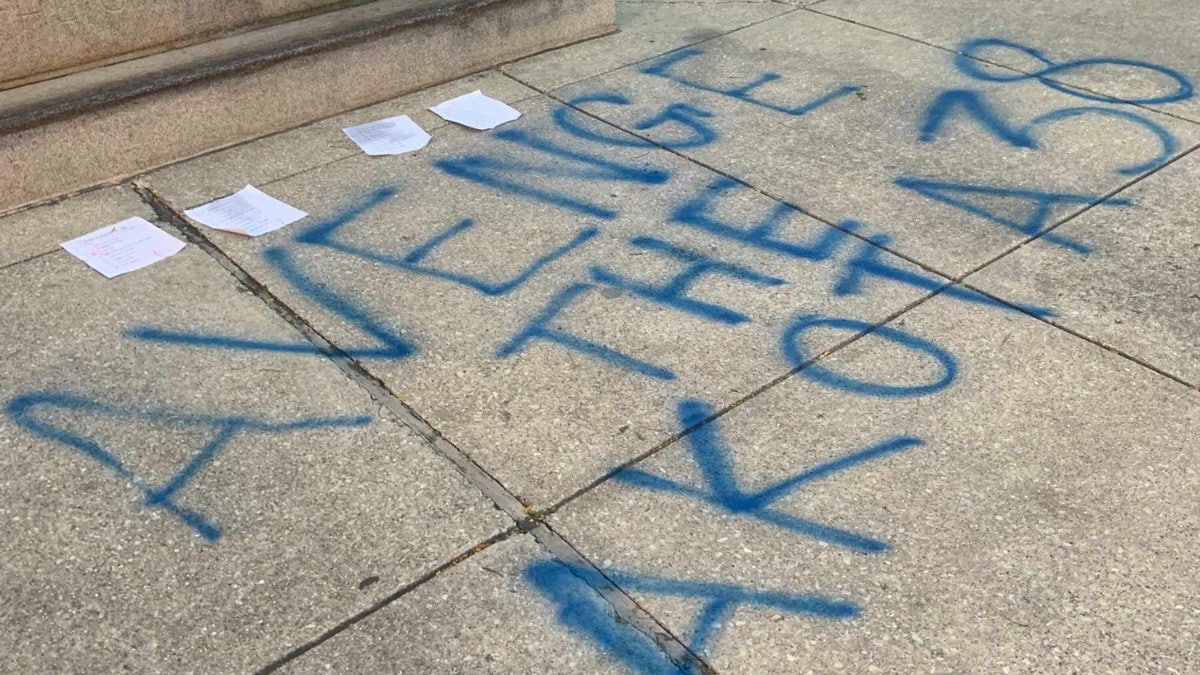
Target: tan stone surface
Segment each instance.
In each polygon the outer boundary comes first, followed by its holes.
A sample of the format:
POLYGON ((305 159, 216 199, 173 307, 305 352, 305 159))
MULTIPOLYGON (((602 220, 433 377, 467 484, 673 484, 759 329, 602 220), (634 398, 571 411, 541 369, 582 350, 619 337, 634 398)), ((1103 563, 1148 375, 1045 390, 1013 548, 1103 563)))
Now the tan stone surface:
POLYGON ((509 0, 412 26, 396 33, 332 51, 295 58, 265 68, 160 93, 0 137, 0 184, 10 188, 0 193, 0 211, 159 166, 223 146, 289 128, 475 72, 499 63, 610 31, 614 24, 614 4, 596 0, 509 0))
POLYGON ((118 57, 238 29, 294 14, 346 4, 345 0, 227 0, 219 3, 208 0, 0 0, 0 45, 5 45, 0 63, 0 83, 34 79, 57 71, 78 69, 82 65, 113 60, 118 57))

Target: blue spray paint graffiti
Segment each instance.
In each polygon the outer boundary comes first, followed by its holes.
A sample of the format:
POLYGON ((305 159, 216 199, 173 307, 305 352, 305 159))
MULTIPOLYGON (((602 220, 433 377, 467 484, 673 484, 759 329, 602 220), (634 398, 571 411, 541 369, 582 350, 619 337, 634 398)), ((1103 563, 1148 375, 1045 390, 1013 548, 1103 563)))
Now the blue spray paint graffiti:
POLYGON ((851 603, 821 596, 758 590, 730 584, 679 580, 607 569, 604 573, 623 588, 636 592, 704 600, 705 604, 690 632, 691 639, 687 646, 695 653, 704 654, 712 649, 726 620, 742 605, 753 605, 790 613, 828 619, 850 619, 861 613, 860 608, 851 603))
MULTIPOLYGON (((957 208, 1025 235, 1038 235, 1049 223, 1055 207, 1061 205, 1098 205, 1114 207, 1133 205, 1127 198, 1106 198, 1102 195, 1079 194, 972 185, 911 176, 903 176, 894 180, 897 186, 913 191, 929 199, 957 208), (971 202, 972 198, 979 200, 1000 198, 1027 202, 1032 208, 1027 218, 1022 221, 996 211, 978 202, 971 202)), ((1046 241, 1083 255, 1088 254, 1091 249, 1087 245, 1054 232, 1048 232, 1042 238, 1046 241)))
MULTIPOLYGON (((779 203, 760 222, 747 227, 725 221, 714 214, 719 197, 740 186, 735 181, 722 177, 713 181, 699 193, 676 209, 671 219, 675 223, 691 227, 764 250, 814 262, 823 262, 834 256, 845 241, 857 242, 856 254, 846 263, 844 271, 834 284, 834 293, 841 296, 861 293, 865 277, 879 277, 929 291, 940 290, 947 296, 969 302, 1009 310, 1013 308, 982 295, 955 285, 950 285, 948 280, 921 274, 888 262, 885 258, 890 257, 883 249, 891 245, 891 236, 881 234, 859 239, 848 234, 862 230, 861 223, 847 220, 840 223, 838 228, 823 227, 812 243, 800 243, 781 240, 775 235, 789 217, 798 213, 795 209, 779 203)), ((1036 306, 1016 305, 1021 309, 1039 316, 1053 316, 1052 310, 1036 306)), ((906 187, 918 185, 917 179, 901 179, 911 181, 906 187)))
POLYGON ((1088 115, 1099 115, 1129 122, 1149 130, 1156 138, 1161 147, 1157 155, 1141 163, 1115 169, 1116 173, 1123 175, 1136 175, 1153 170, 1166 163, 1179 147, 1174 136, 1166 129, 1143 115, 1119 109, 1090 107, 1061 108, 1036 118, 1030 123, 1029 128, 1048 125, 1060 121, 1088 115))
POLYGON ((980 38, 967 41, 959 47, 953 63, 963 73, 975 79, 996 82, 1012 82, 1035 79, 1048 87, 1079 98, 1110 103, 1121 102, 1145 105, 1159 104, 1187 100, 1195 94, 1191 80, 1179 72, 1167 67, 1133 59, 1106 57, 1098 57, 1056 62, 1039 50, 1008 40, 997 38, 980 38), (1132 98, 1117 100, 1060 83, 1050 78, 1056 75, 1074 70, 1091 68, 1097 66, 1115 66, 1147 71, 1165 76, 1174 82, 1174 90, 1162 95, 1140 98, 1132 98), (992 49, 1015 50, 1044 64, 1045 68, 1033 73, 1013 73, 985 66, 990 61, 981 54, 992 49))
POLYGON ((809 331, 821 327, 862 332, 870 331, 872 336, 886 340, 911 351, 926 354, 938 364, 942 372, 941 377, 934 381, 918 385, 894 385, 861 380, 833 371, 819 361, 811 363, 798 372, 801 376, 827 386, 873 397, 916 397, 938 392, 949 386, 957 377, 957 363, 950 354, 932 342, 887 325, 877 326, 868 322, 854 319, 822 316, 814 314, 803 314, 785 329, 781 341, 782 349, 786 358, 795 366, 799 367, 809 362, 812 357, 801 341, 802 336, 809 331))
POLYGON ((614 479, 643 489, 677 494, 704 502, 732 514, 746 516, 835 545, 843 546, 862 553, 876 554, 888 550, 887 544, 876 539, 774 510, 772 505, 809 483, 873 460, 879 459, 924 444, 919 438, 895 437, 865 449, 847 454, 796 474, 773 485, 754 492, 746 492, 739 487, 732 459, 733 453, 722 440, 717 422, 713 420, 714 410, 705 402, 691 399, 680 402, 678 413, 680 426, 685 430, 695 429, 684 438, 705 483, 705 488, 696 488, 632 467, 615 475, 614 479))
POLYGON ((655 286, 629 280, 606 268, 597 266, 592 268, 593 279, 597 282, 617 288, 636 296, 713 321, 726 324, 739 324, 751 321, 748 316, 723 306, 698 300, 689 296, 689 291, 706 275, 715 274, 763 286, 777 286, 785 283, 782 279, 762 274, 742 266, 726 263, 653 237, 635 237, 629 241, 635 246, 688 263, 682 271, 663 285, 655 286))
MULTIPOLYGON (((659 379, 675 379, 671 370, 566 331, 553 323, 565 309, 598 283, 616 287, 631 295, 720 323, 741 324, 751 320, 745 312, 693 298, 690 293, 704 276, 718 275, 762 286, 782 285, 783 279, 695 253, 653 237, 634 237, 632 244, 683 261, 687 266, 674 278, 659 287, 635 281, 599 264, 591 267, 591 282, 572 283, 551 299, 546 307, 494 353, 500 358, 511 357, 536 339, 548 341, 627 370, 659 379)), ((430 263, 430 258, 450 242, 480 230, 473 219, 463 219, 403 252, 393 253, 344 241, 347 226, 396 197, 395 188, 382 188, 328 218, 298 231, 294 238, 298 244, 325 248, 406 272, 455 283, 492 297, 512 292, 549 265, 574 252, 599 235, 599 228, 587 227, 508 278, 495 279, 430 263)), ((705 188, 674 210, 671 221, 721 238, 785 256, 817 262, 829 260, 862 225, 850 220, 837 227, 819 227, 807 241, 788 240, 780 234, 799 210, 778 202, 756 222, 734 223, 718 214, 721 198, 740 186, 734 180, 718 176, 705 188)), ((375 340, 380 346, 346 350, 352 358, 403 359, 416 353, 416 346, 366 309, 304 274, 289 248, 277 247, 264 251, 264 258, 295 289, 375 340)), ((545 165, 524 164, 533 174, 574 177, 600 181, 662 182, 670 179, 667 172, 623 165, 517 129, 507 129, 495 134, 499 140, 526 147, 548 157, 545 165)), ((867 243, 857 240, 858 250, 833 288, 838 295, 861 294, 868 277, 878 277, 979 304, 1007 307, 980 295, 887 262, 881 251, 870 247, 890 244, 884 236, 875 236, 867 243)), ((280 342, 141 326, 127 333, 136 339, 212 348, 319 354, 317 348, 298 342, 280 342)), ((899 184, 1016 227, 1036 229, 1055 203, 1081 201, 1089 196, 993 190, 1007 196, 1036 200, 1030 223, 1020 224, 945 193, 959 187, 960 192, 981 189, 903 177, 899 184)), ((645 145, 635 138, 600 134, 577 122, 573 108, 563 106, 552 113, 558 125, 572 135, 603 145, 645 145)), ((647 128, 676 121, 707 139, 703 128, 685 123, 702 113, 675 105, 646 121, 647 128)), ((610 92, 599 92, 575 99, 572 104, 602 103, 625 105, 629 100, 610 92)), ((583 212, 615 218, 615 211, 596 212, 581 201, 574 204, 583 212)), ((1032 307, 1025 310, 1047 317, 1049 310, 1032 307)), ((483 159, 508 167, 495 156, 483 159)))
POLYGON ((948 90, 941 93, 931 105, 920 128, 919 141, 923 143, 933 142, 948 119, 959 111, 975 120, 986 130, 994 136, 1015 147, 1033 149, 1038 147, 1037 141, 1032 135, 1030 129, 1010 126, 997 114, 994 107, 987 103, 981 93, 971 90, 948 90))
MULTIPOLYGON (((782 349, 803 376, 828 386, 874 397, 914 397, 945 390, 958 376, 954 357, 932 342, 890 326, 877 326, 864 321, 808 314, 798 317, 782 334, 782 349), (941 372, 934 380, 913 386, 859 380, 811 360, 802 342, 807 332, 821 328, 866 332, 933 360, 941 372)), ((678 406, 681 424, 692 431, 685 438, 705 485, 698 488, 633 467, 614 475, 615 479, 641 488, 685 496, 735 514, 746 515, 868 554, 887 550, 884 541, 773 512, 769 506, 808 483, 865 462, 921 445, 921 439, 901 436, 835 459, 751 493, 740 488, 729 450, 723 443, 711 407, 701 401, 685 400, 678 406)), ((1092 204, 1101 200, 1096 196, 964 185, 903 176, 896 184, 1026 234, 1040 234, 1054 207, 1060 204, 1092 204), (1007 198, 1030 202, 1034 212, 1023 222, 968 201, 972 198, 1007 198)), ((975 92, 947 92, 932 107, 922 130, 922 142, 932 141, 949 116, 959 108, 977 120, 994 136, 1017 147, 1038 149, 1036 128, 1085 115, 1106 116, 1140 125, 1155 134, 1162 149, 1152 160, 1118 169, 1118 173, 1137 174, 1163 164, 1175 150, 1175 139, 1163 128, 1141 116, 1121 111, 1090 107, 1069 108, 1042 115, 1023 127, 1009 125, 975 92)), ((673 221, 772 251, 819 262, 828 259, 845 234, 803 246, 777 240, 775 234, 788 211, 779 206, 759 224, 746 228, 712 216, 717 196, 735 187, 732 180, 718 181, 677 210, 673 221)), ((885 234, 863 240, 833 289, 839 295, 859 293, 867 277, 880 277, 984 305, 999 304, 989 298, 886 262, 882 251, 891 241, 885 234)), ((612 619, 597 611, 585 615, 579 606, 587 601, 582 595, 564 596, 560 588, 581 583, 568 567, 542 562, 528 571, 531 582, 560 605, 563 622, 590 635, 599 645, 611 649, 615 642, 612 619)), ((701 611, 689 649, 704 654, 717 627, 729 619, 735 609, 714 594, 701 611)), ((691 582, 614 572, 608 577, 629 590, 675 594, 685 589, 707 595, 691 582)), ((644 70, 665 78, 674 64, 695 55, 685 50, 644 70)), ((1099 64, 1100 60, 1057 65, 1029 50, 1049 66, 1040 76, 1071 67, 1099 64)), ((1057 237, 1046 237, 1056 243, 1085 251, 1081 244, 1057 237)), ((1051 315, 1047 308, 1021 307, 1040 316, 1051 315)), ((644 672, 657 672, 637 661, 626 662, 644 672)), ((1124 200, 1111 200, 1108 205, 1128 206, 1124 200)), ((845 229, 857 231, 856 223, 843 223, 845 229)), ((1131 62, 1107 60, 1109 64, 1131 62)), ((746 91, 763 82, 746 86, 746 91)))
MULTIPOLYGON (((653 143, 631 134, 619 130, 612 133, 603 133, 596 131, 577 121, 579 110, 592 103, 604 103, 622 106, 630 105, 631 101, 627 97, 615 92, 602 91, 584 94, 567 101, 566 105, 556 107, 550 115, 558 127, 578 138, 590 142, 618 147, 631 147, 652 148, 653 143)), ((596 124, 592 125, 605 129, 605 125, 596 124)))
POLYGON ((1124 175, 1136 175, 1155 169, 1170 159, 1177 149, 1177 142, 1170 132, 1145 116, 1125 110, 1087 106, 1061 109, 1039 116, 1023 127, 1010 124, 1000 117, 995 107, 986 100, 980 92, 969 90, 947 90, 938 96, 931 105, 921 125, 919 139, 923 144, 934 141, 947 121, 960 111, 975 120, 994 137, 1014 147, 1039 150, 1040 145, 1034 133, 1035 129, 1062 121, 1089 115, 1114 118, 1143 127, 1152 133, 1160 146, 1156 156, 1140 163, 1115 169, 1116 173, 1124 175))
POLYGON ((673 72, 677 66, 683 62, 704 54, 702 49, 691 47, 667 55, 642 68, 642 73, 670 80, 688 87, 733 98, 754 105, 792 116, 802 116, 834 101, 859 91, 861 87, 853 85, 843 85, 809 102, 792 106, 785 106, 773 103, 751 96, 751 92, 769 83, 783 78, 780 74, 772 72, 763 73, 753 80, 740 86, 729 88, 723 88, 673 72))
POLYGON ((714 113, 685 103, 674 103, 669 105, 658 115, 636 123, 633 128, 638 131, 649 131, 670 123, 676 123, 691 131, 691 137, 680 140, 659 139, 658 142, 665 147, 677 150, 704 147, 717 141, 719 136, 715 129, 702 120, 715 117, 714 113))
MULTIPOLYGON (((352 358, 404 359, 416 353, 416 347, 405 338, 387 327, 359 305, 314 281, 303 273, 294 262, 288 248, 272 247, 263 252, 264 258, 298 291, 377 341, 380 346, 373 348, 348 348, 345 353, 352 358)), ((196 347, 321 355, 320 351, 310 344, 294 342, 278 342, 248 339, 223 335, 171 330, 153 327, 138 327, 128 331, 125 335, 137 339, 196 347)))
MULTIPOLYGON (((787 613, 829 619, 850 619, 862 613, 854 603, 821 596, 760 590, 732 584, 685 580, 612 569, 599 572, 589 566, 541 560, 527 567, 525 577, 536 589, 557 605, 559 622, 581 634, 638 673, 678 672, 645 636, 619 623, 595 589, 616 586, 628 592, 701 600, 702 606, 686 636, 688 650, 703 657, 714 650, 724 627, 742 606, 757 606, 787 613)), ((866 449, 830 460, 757 491, 747 492, 740 488, 732 464, 732 451, 722 442, 711 406, 700 400, 684 400, 679 403, 679 419, 694 460, 701 471, 706 488, 695 488, 633 467, 616 474, 615 479, 642 488, 690 497, 732 513, 758 519, 798 533, 864 553, 881 553, 888 547, 880 540, 775 511, 772 505, 807 484, 850 468, 924 444, 920 439, 898 436, 866 449)))
MULTIPOLYGON (((665 107, 662 112, 634 124, 633 128, 638 131, 649 131, 670 125, 678 125, 689 132, 689 136, 677 140, 657 139, 657 143, 672 149, 685 149, 707 146, 717 141, 719 136, 716 130, 705 121, 714 117, 713 113, 685 103, 673 103, 665 107)), ((575 121, 577 114, 576 108, 581 109, 589 103, 605 103, 624 106, 631 103, 625 96, 611 92, 596 92, 577 97, 567 102, 567 106, 555 108, 552 117, 560 128, 583 140, 620 147, 652 147, 652 144, 636 136, 622 132, 607 134, 601 133, 575 121)))
POLYGON ((211 543, 220 539, 221 530, 206 517, 177 503, 176 495, 201 473, 206 465, 211 461, 240 433, 280 433, 330 427, 360 427, 370 423, 370 417, 307 418, 291 422, 275 423, 248 416, 218 416, 190 414, 158 409, 130 409, 71 394, 56 392, 38 392, 18 396, 8 401, 5 409, 8 417, 17 425, 36 435, 66 445, 96 461, 143 493, 145 506, 161 509, 173 515, 211 543), (94 415, 124 421, 141 421, 180 427, 210 429, 215 433, 211 440, 194 455, 187 465, 161 487, 153 487, 131 470, 114 454, 86 436, 66 429, 39 416, 39 411, 49 412, 62 411, 94 415))
MULTIPOLYGON (((720 176, 712 181, 691 199, 680 205, 673 213, 670 219, 674 223, 693 228, 763 250, 800 259, 819 262, 829 259, 848 236, 847 232, 834 228, 824 228, 812 242, 800 243, 778 239, 778 232, 786 223, 789 218, 799 213, 796 209, 781 203, 776 203, 770 212, 757 223, 746 226, 721 219, 716 213, 718 199, 742 185, 729 178, 720 176)), ((845 226, 850 230, 857 227, 857 223, 849 222, 845 226)))
MULTIPOLYGON (((633 591, 702 601, 703 605, 691 630, 687 646, 693 653, 703 655, 712 650, 729 618, 742 606, 758 606, 792 614, 831 619, 850 619, 862 611, 855 604, 820 596, 760 590, 731 584, 682 580, 615 570, 605 570, 604 575, 623 588, 633 591)), ((565 625, 588 636, 593 642, 638 673, 679 673, 678 669, 667 661, 647 638, 618 623, 603 600, 584 580, 597 576, 594 571, 577 565, 551 561, 539 561, 526 568, 525 577, 536 589, 558 606, 560 621, 565 625)))
MULTIPOLYGON (((377 341, 380 346, 372 348, 352 348, 345 351, 352 358, 375 358, 395 360, 407 358, 417 352, 417 347, 401 335, 388 328, 368 311, 350 299, 336 293, 303 273, 293 259, 290 251, 283 247, 271 247, 263 252, 264 259, 292 286, 299 292, 377 341)), ((137 327, 126 332, 127 337, 149 341, 208 348, 320 355, 320 350, 310 344, 298 342, 283 342, 249 339, 224 335, 172 330, 155 327, 137 327)), ((351 222, 380 205, 395 194, 390 188, 375 192, 365 199, 341 211, 322 223, 312 226, 315 231, 351 222)))
POLYGON ((615 618, 611 613, 611 606, 581 577, 586 574, 590 577, 598 577, 598 573, 576 566, 547 560, 530 564, 524 572, 525 580, 558 607, 557 617, 560 623, 575 632, 585 636, 601 649, 633 671, 645 675, 679 675, 680 671, 648 637, 615 618))
POLYGON ((548 158, 540 164, 514 158, 494 155, 474 155, 436 160, 433 164, 447 174, 506 192, 592 217, 609 220, 616 218, 618 214, 611 208, 531 182, 531 177, 570 178, 582 181, 613 181, 647 185, 658 185, 669 181, 670 173, 665 170, 618 163, 598 155, 561 145, 546 138, 518 129, 507 129, 491 134, 494 138, 541 153, 548 158))
POLYGON ((458 283, 488 296, 504 295, 519 287, 539 272, 542 268, 567 255, 599 234, 599 228, 591 227, 582 229, 568 242, 537 258, 525 269, 509 279, 501 282, 490 282, 475 276, 443 270, 422 263, 427 256, 443 243, 473 228, 475 224, 474 220, 466 219, 436 235, 418 248, 398 260, 362 249, 356 249, 331 243, 329 247, 348 252, 357 251, 361 257, 371 259, 419 274, 458 283))
MULTIPOLYGON (((437 268, 424 261, 440 246, 475 227, 474 220, 463 220, 401 255, 394 255, 338 241, 335 237, 343 228, 393 198, 397 193, 394 188, 381 188, 355 204, 298 232, 293 239, 301 244, 325 248, 412 273, 456 283, 489 296, 504 295, 522 285, 548 265, 567 255, 599 234, 598 228, 585 228, 564 244, 540 256, 521 272, 506 280, 492 281, 474 275, 437 268)), ((353 358, 403 359, 416 353, 417 348, 401 335, 388 328, 365 309, 308 277, 301 271, 287 248, 273 247, 263 252, 264 259, 298 291, 380 343, 381 347, 348 349, 347 354, 353 358)), ((254 340, 223 335, 171 330, 153 327, 138 327, 127 332, 127 336, 143 340, 200 347, 290 353, 320 354, 315 347, 303 343, 254 340)))
MULTIPOLYGON (((504 295, 518 288, 548 265, 567 255, 597 235, 600 231, 594 227, 582 229, 568 242, 538 257, 525 269, 508 279, 501 281, 491 281, 475 275, 441 269, 426 263, 426 259, 445 243, 474 229, 476 225, 475 220, 465 219, 436 234, 406 253, 398 255, 390 254, 366 247, 344 243, 335 239, 337 233, 364 213, 368 209, 350 209, 351 218, 340 215, 302 230, 296 237, 297 242, 341 252, 361 259, 413 273, 456 283, 489 296, 504 295)), ((397 192, 392 188, 385 188, 375 192, 366 202, 373 207, 394 196, 397 192)))
MULTIPOLYGON (((850 319, 808 314, 799 316, 782 334, 782 350, 803 376, 830 387, 876 397, 915 397, 943 391, 958 377, 955 358, 934 343, 894 327, 850 319), (866 332, 933 361, 939 371, 930 382, 906 385, 859 380, 811 359, 802 340, 812 330, 821 329, 866 332)), ((805 485, 859 465, 922 445, 923 440, 902 435, 836 458, 753 492, 740 487, 729 448, 724 445, 710 405, 687 399, 679 405, 680 423, 691 432, 685 438, 705 485, 696 487, 633 467, 614 475, 615 479, 640 488, 689 497, 729 513, 743 515, 863 553, 882 553, 888 544, 871 537, 779 513, 771 506, 805 485)), ((671 672, 671 667, 644 636, 633 635, 617 623, 585 581, 595 571, 552 562, 540 562, 529 567, 526 578, 559 607, 559 618, 639 672, 671 672)), ((703 600, 703 606, 691 631, 689 648, 702 655, 714 645, 720 628, 744 602, 831 618, 850 618, 859 612, 854 605, 822 598, 768 594, 741 587, 611 571, 606 578, 628 590, 703 600)), ((1067 108, 1042 115, 1023 126, 1009 124, 975 92, 947 92, 932 107, 922 128, 922 142, 934 140, 948 118, 960 110, 977 120, 992 135, 1016 147, 1038 149, 1037 129, 1084 115, 1111 117, 1144 127, 1156 137, 1162 149, 1151 160, 1116 170, 1125 174, 1142 173, 1162 164, 1176 149, 1174 137, 1148 118, 1124 111, 1092 107, 1067 108)), ((897 185, 1026 234, 1040 234, 1057 205, 1090 205, 1101 201, 1101 196, 967 185, 903 176, 897 185), (987 198, 1026 201, 1034 211, 1022 221, 976 203, 987 198)), ((812 261, 827 261, 859 225, 852 220, 806 244, 781 240, 777 233, 793 210, 779 203, 762 221, 744 226, 715 216, 717 198, 737 186, 731 179, 718 179, 699 195, 677 208, 673 222, 772 252, 812 261)), ((860 242, 833 290, 839 295, 860 293, 870 276, 887 279, 975 303, 993 306, 1001 304, 971 291, 887 262, 883 252, 891 238, 878 234, 860 242)), ((659 302, 678 302, 712 259, 647 236, 635 241, 694 264, 661 288, 634 283, 604 268, 593 268, 593 279, 659 302)), ((769 73, 740 88, 721 89, 671 73, 673 67, 702 52, 691 48, 669 56, 643 69, 646 73, 792 114, 803 113, 798 109, 782 109, 748 97, 752 90, 780 76, 769 73)), ((1056 89, 1062 86, 1045 79, 1056 72, 1093 65, 1140 65, 1128 60, 1095 59, 1055 64, 1036 51, 1003 41, 974 41, 972 49, 1010 45, 1042 60, 1048 67, 1039 74, 980 79, 1021 79, 1035 77, 1056 89)), ((561 294, 536 323, 541 332, 570 299, 590 288, 579 283, 561 294)), ((745 317, 727 307, 703 306, 690 309, 715 320, 735 321, 745 317)), ((1191 85, 1174 71, 1143 65, 1176 78, 1179 88, 1172 97, 1191 96, 1191 85)), ((1051 233, 1046 239, 1084 253, 1087 247, 1051 233)), ((1052 313, 1043 307, 1020 307, 1042 317, 1052 313)), ((609 97, 580 102, 628 103, 609 97)), ((601 358, 633 360, 610 351, 601 358)), ((1129 206, 1126 200, 1101 202, 1111 206, 1129 206)), ((602 349, 593 343, 584 344, 595 353, 602 349)))
POLYGON ((898 266, 888 261, 891 257, 886 255, 884 248, 891 244, 891 236, 880 234, 869 237, 869 241, 861 241, 854 256, 847 261, 843 275, 834 283, 834 293, 839 296, 861 294, 864 278, 869 277, 879 277, 928 291, 940 291, 943 295, 964 301, 1011 311, 1021 310, 1040 317, 1051 317, 1056 315, 1050 308, 1015 303, 1012 307, 952 282, 947 279, 917 273, 911 269, 898 266))
POLYGON ((507 358, 522 350, 533 340, 541 339, 630 371, 658 379, 674 380, 677 376, 670 370, 633 357, 590 340, 571 334, 552 324, 564 310, 585 293, 595 288, 592 284, 574 283, 556 294, 542 311, 532 319, 508 342, 496 350, 497 358, 507 358))

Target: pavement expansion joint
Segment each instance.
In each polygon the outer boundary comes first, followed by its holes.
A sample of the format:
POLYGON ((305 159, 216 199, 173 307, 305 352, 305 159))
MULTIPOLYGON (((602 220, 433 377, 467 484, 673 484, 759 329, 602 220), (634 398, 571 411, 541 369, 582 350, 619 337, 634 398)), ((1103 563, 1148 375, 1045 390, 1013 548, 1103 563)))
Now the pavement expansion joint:
MULTIPOLYGON (((168 222, 204 250, 339 366, 347 377, 360 386, 404 424, 425 440, 439 455, 448 460, 484 495, 516 522, 516 526, 494 541, 499 541, 515 532, 530 533, 559 560, 569 564, 573 572, 582 565, 600 574, 599 570, 546 524, 531 520, 526 506, 500 483, 391 392, 382 382, 313 328, 189 223, 182 214, 148 188, 138 186, 137 191, 163 222, 168 222)), ((710 673, 711 669, 624 592, 613 585, 601 588, 593 586, 623 622, 651 637, 668 658, 687 672, 710 673)), ((465 555, 458 557, 419 579, 384 601, 329 630, 315 641, 299 648, 264 669, 263 673, 274 671, 394 601, 414 588, 432 579, 440 572, 469 557, 465 555)))
POLYGON ((431 581, 444 572, 470 559, 479 553, 518 534, 518 529, 514 527, 494 535, 488 539, 473 546, 449 560, 424 573, 417 578, 371 606, 330 628, 315 639, 298 646, 256 671, 256 675, 263 675, 278 671, 317 647, 343 632, 396 602, 421 586, 431 581))

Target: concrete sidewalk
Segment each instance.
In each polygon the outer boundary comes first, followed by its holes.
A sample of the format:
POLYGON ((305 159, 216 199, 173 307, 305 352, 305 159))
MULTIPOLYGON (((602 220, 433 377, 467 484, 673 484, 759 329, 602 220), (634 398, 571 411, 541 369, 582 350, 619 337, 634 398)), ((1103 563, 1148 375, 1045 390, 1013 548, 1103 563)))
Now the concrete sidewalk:
POLYGON ((0 671, 473 673, 1200 672, 1200 208, 1200 101, 1191 84, 1200 73, 1199 16, 1179 0, 1036 3, 825 1, 815 3, 622 1, 621 32, 0 218, 0 542, 0 671), (108 281, 59 248, 58 243, 136 215, 190 242, 180 255, 108 281), (249 184, 311 215, 255 240, 204 228, 182 213, 249 184), (340 131, 344 126, 407 113, 434 136, 426 149, 400 157, 366 157, 340 131), (488 133, 447 124, 425 108, 475 88, 517 107, 523 117, 488 133))

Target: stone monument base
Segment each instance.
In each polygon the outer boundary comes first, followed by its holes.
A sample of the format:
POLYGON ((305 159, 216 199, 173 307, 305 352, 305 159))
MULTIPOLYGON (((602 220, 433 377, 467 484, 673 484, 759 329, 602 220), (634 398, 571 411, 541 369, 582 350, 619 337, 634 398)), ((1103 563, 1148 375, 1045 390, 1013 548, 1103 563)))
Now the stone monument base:
MULTIPOLYGON (((496 64, 615 30, 614 0, 489 0, 469 2, 438 0, 377 0, 346 3, 330 10, 45 79, 25 74, 34 81, 0 90, 0 187, 0 211, 114 180, 216 148, 299 125, 491 67, 496 64)), ((238 5, 197 0, 180 0, 191 4, 238 5)), ((100 0, 106 6, 122 5, 121 0, 100 0)), ((306 5, 321 6, 320 0, 307 0, 306 5)), ((0 0, 0 17, 7 6, 0 0)))

